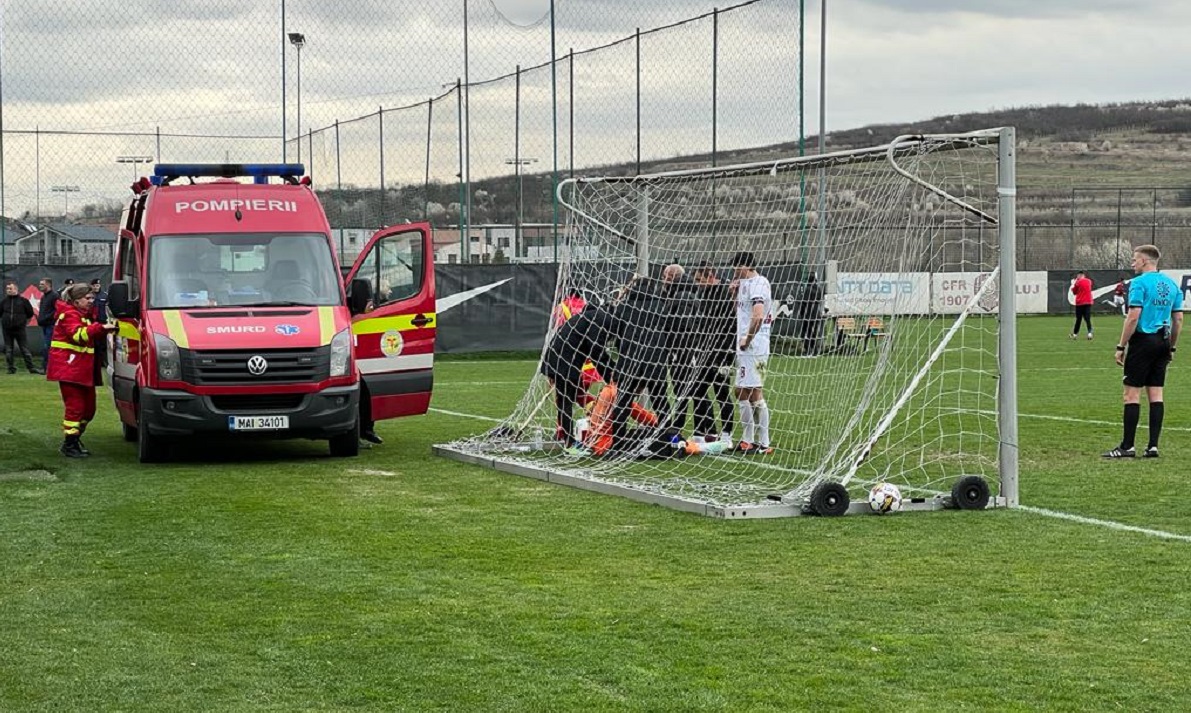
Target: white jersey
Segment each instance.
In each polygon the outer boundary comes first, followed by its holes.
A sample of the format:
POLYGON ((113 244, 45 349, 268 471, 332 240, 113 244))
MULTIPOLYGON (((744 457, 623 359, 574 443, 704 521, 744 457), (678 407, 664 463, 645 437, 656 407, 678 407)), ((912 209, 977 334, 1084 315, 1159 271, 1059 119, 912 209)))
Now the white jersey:
POLYGON ((739 280, 737 288, 736 297, 738 352, 739 342, 747 336, 751 322, 753 306, 760 303, 763 307, 763 315, 762 322, 751 343, 748 353, 768 353, 770 332, 773 319, 773 303, 770 282, 764 276, 756 275, 752 277, 739 280))

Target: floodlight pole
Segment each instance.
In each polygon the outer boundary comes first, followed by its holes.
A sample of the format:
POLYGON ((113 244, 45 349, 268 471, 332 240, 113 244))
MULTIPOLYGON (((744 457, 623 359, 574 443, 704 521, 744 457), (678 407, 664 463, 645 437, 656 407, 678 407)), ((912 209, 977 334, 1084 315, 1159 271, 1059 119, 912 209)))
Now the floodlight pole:
POLYGON ((999 466, 1000 488, 1007 507, 1017 507, 1019 503, 1019 458, 1017 384, 1016 241, 1016 201, 1015 130, 1012 126, 1000 129, 998 172, 998 232, 1000 253, 999 260, 999 331, 998 354, 1000 373, 998 396, 999 466))
POLYGON ((80 190, 79 186, 75 185, 56 185, 51 187, 51 192, 58 193, 62 193, 64 196, 64 211, 63 222, 67 221, 69 194, 73 192, 79 192, 80 190))
POLYGON ((301 69, 301 57, 302 49, 305 43, 305 38, 302 33, 290 32, 288 35, 289 42, 296 47, 297 51, 297 129, 296 133, 298 138, 297 143, 297 161, 301 163, 301 92, 302 88, 301 69))
POLYGON ((117 163, 133 165, 133 182, 137 181, 139 172, 138 168, 139 164, 143 162, 148 164, 154 162, 154 157, 150 156, 131 156, 124 155, 120 156, 117 156, 116 161, 117 163))

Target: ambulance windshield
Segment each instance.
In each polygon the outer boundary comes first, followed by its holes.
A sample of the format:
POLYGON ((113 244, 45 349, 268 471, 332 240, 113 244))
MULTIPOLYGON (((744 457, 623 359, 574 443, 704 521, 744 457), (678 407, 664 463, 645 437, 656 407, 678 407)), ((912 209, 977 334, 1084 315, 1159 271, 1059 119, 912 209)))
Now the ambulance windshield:
POLYGON ((148 296, 150 307, 159 309, 228 306, 337 305, 342 303, 341 292, 327 236, 319 234, 266 234, 157 235, 150 240, 148 296))

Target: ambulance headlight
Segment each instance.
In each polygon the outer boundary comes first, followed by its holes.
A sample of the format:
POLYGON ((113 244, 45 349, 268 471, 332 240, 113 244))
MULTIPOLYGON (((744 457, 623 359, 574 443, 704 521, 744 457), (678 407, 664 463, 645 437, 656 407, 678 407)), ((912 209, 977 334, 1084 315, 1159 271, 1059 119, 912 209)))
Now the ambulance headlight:
POLYGON ((181 379, 180 353, 177 345, 171 338, 158 334, 154 334, 154 342, 158 376, 160 380, 177 381, 181 379))
POLYGON ((334 336, 330 344, 330 377, 348 376, 350 365, 351 343, 352 336, 349 329, 345 329, 334 336))

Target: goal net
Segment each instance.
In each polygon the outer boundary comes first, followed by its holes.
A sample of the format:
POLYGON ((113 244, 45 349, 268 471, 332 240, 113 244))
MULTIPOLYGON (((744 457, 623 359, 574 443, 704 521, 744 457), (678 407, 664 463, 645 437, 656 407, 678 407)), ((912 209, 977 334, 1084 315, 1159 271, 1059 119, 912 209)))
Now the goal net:
POLYGON ((1016 440, 1015 419, 1007 420, 998 386, 1013 388, 998 350, 1013 322, 999 319, 1001 306, 1012 309, 1013 277, 997 270, 1003 256, 1012 259, 1012 225, 1005 226, 999 200, 1012 201, 1011 128, 965 134, 903 137, 885 146, 761 163, 641 176, 580 178, 564 182, 558 191, 568 216, 553 313, 536 374, 504 423, 484 433, 437 447, 440 454, 516 473, 723 517, 780 516, 812 511, 830 515, 867 509, 868 490, 878 482, 898 485, 907 507, 1006 505, 1002 468, 1012 465, 1015 501, 1016 451, 1007 465, 1004 447, 1016 440))

